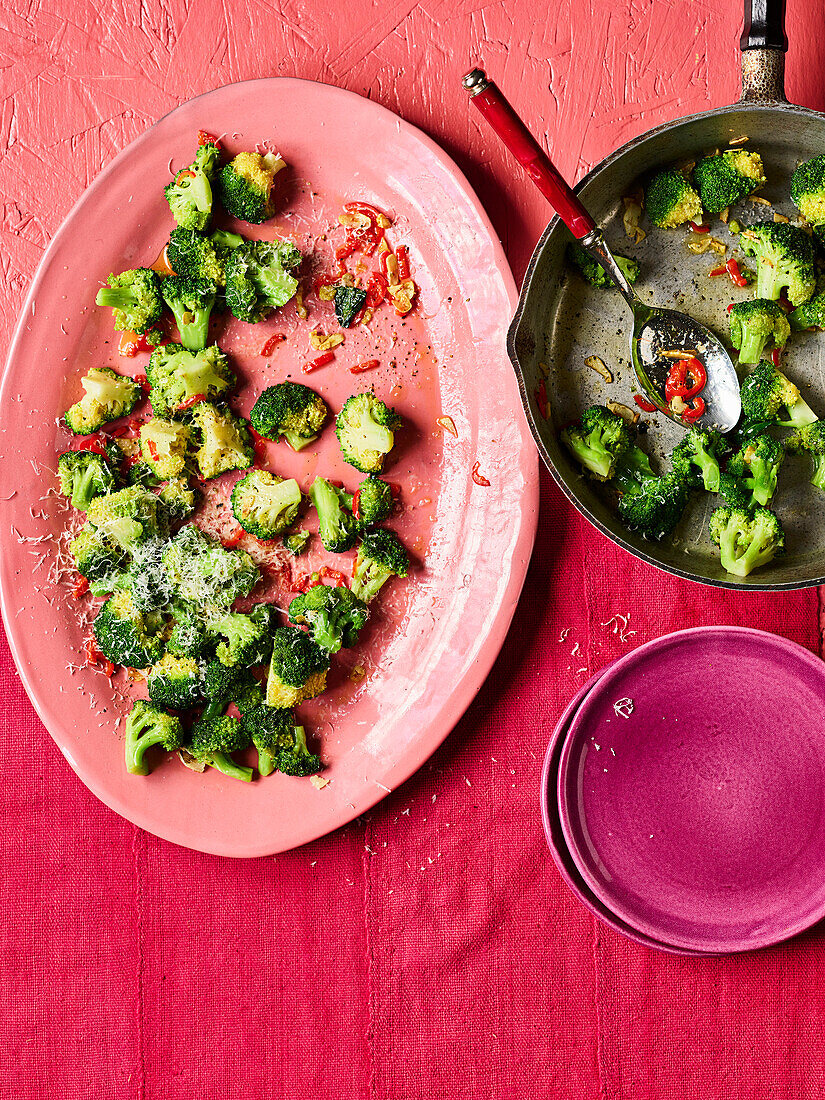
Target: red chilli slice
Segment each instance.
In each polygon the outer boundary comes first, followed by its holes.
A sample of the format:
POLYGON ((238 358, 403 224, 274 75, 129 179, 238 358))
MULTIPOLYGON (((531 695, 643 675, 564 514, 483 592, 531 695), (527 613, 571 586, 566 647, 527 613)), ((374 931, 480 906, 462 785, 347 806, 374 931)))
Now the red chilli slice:
POLYGON ((480 463, 477 460, 472 467, 472 478, 475 483, 483 487, 489 487, 491 483, 488 479, 479 472, 480 463))

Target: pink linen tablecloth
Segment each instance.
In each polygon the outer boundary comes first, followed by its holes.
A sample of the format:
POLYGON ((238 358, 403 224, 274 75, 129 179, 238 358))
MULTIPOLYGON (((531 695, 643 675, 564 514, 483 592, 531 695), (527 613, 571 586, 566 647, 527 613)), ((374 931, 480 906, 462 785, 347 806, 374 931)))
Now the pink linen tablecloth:
MULTIPOLYGON (((517 622, 488 681, 452 736, 421 772, 364 818, 332 836, 284 856, 245 862, 207 857, 160 842, 115 816, 84 789, 43 730, 23 692, 4 643, 0 653, 0 801, 0 1097, 230 1100, 236 1097, 396 1100, 534 1097, 586 1100, 811 1100, 825 1096, 824 934, 817 930, 777 950, 718 960, 677 959, 643 949, 600 925, 568 893, 545 851, 536 791, 546 739, 566 701, 592 672, 642 641, 690 624, 733 623, 773 630, 821 653, 821 594, 815 591, 769 597, 715 591, 669 578, 628 557, 586 526, 545 476, 539 535, 517 622)), ((81 191, 123 146, 178 102, 228 81, 270 75, 313 77, 369 95, 425 129, 457 159, 486 204, 519 278, 548 212, 469 113, 458 80, 471 63, 481 58, 569 176, 577 176, 620 143, 661 121, 728 102, 738 94, 739 0, 564 0, 548 7, 515 0, 350 0, 345 6, 309 0, 91 2, 87 0, 11 0, 0 13, 0 276, 4 293, 0 338, 7 347, 15 315, 44 247, 81 191)), ((821 6, 789 0, 789 93, 795 101, 822 109, 825 18, 821 6)))

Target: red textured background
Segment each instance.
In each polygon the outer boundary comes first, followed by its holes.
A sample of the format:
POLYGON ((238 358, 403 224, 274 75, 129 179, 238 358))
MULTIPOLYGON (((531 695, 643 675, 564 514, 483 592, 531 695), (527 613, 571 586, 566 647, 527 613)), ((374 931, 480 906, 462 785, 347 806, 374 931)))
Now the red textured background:
MULTIPOLYGON (((821 653, 820 598, 816 591, 770 597, 721 592, 669 579, 625 555, 587 527, 544 476, 539 538, 517 622, 485 687, 447 743, 422 771, 363 820, 302 850, 269 859, 238 863, 187 852, 147 836, 103 807, 82 787, 37 721, 4 647, 0 655, 0 1096, 208 1100, 247 1097, 389 1100, 539 1097, 591 1100, 811 1100, 825 1096, 821 931, 758 955, 718 960, 675 959, 640 948, 594 922, 562 885, 545 848, 538 815, 537 784, 546 738, 565 702, 591 671, 648 638, 695 623, 738 623, 775 630, 821 653), (632 615, 624 642, 614 629, 615 613, 632 615)), ((84 187, 125 144, 181 100, 225 82, 266 75, 309 76, 367 94, 425 129, 456 157, 488 208, 519 278, 547 213, 469 113, 457 80, 480 58, 536 131, 546 134, 560 168, 575 177, 623 141, 657 123, 727 102, 738 94, 738 0, 566 0, 547 6, 516 0, 347 0, 346 5, 317 0, 144 0, 140 3, 14 0, 0 11, 0 338, 7 347, 13 321, 44 246, 84 187)), ((799 103, 824 108, 825 15, 821 6, 789 0, 789 95, 799 103)))

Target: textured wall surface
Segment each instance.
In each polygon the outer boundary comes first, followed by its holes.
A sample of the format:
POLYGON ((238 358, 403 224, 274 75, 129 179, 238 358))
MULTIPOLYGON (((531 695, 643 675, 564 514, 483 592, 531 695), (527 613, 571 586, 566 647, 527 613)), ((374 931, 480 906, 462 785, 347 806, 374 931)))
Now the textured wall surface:
MULTIPOLYGON (((650 637, 693 623, 739 623, 773 629, 820 652, 819 595, 745 596, 691 586, 647 569, 589 529, 546 479, 537 548, 514 629, 489 680, 451 738, 425 768, 366 818, 304 849, 266 860, 231 862, 184 851, 145 835, 101 806, 80 784, 50 742, 23 694, 5 647, 0 655, 0 865, 0 1096, 137 1098, 346 1097, 380 1100, 546 1097, 585 1100, 808 1100, 825 1095, 821 931, 758 955, 718 960, 681 959, 648 952, 595 923, 566 890, 550 862, 538 824, 537 786, 545 740, 565 702, 591 671, 650 637)), ((738 94, 738 0, 563 0, 550 6, 505 0, 350 0, 344 5, 305 0, 106 3, 10 0, 0 12, 0 342, 6 347, 22 296, 49 239, 86 185, 125 144, 180 101, 228 81, 277 74, 320 79, 368 95, 424 128, 457 159, 486 204, 519 278, 548 213, 468 111, 458 80, 472 61, 483 61, 536 132, 546 137, 562 170, 575 177, 625 140, 666 119, 728 102, 738 94)), ((789 0, 789 96, 799 103, 824 108, 822 6, 789 0)))

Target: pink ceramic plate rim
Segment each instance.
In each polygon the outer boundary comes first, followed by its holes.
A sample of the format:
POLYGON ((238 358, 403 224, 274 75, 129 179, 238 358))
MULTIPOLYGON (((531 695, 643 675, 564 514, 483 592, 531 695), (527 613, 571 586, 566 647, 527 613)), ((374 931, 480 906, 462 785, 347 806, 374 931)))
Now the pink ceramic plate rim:
POLYGON ((709 953, 670 945, 648 936, 623 921, 594 895, 578 872, 564 838, 556 793, 561 744, 579 707, 596 684, 615 665, 615 660, 595 674, 573 697, 558 721, 547 748, 542 769, 540 792, 541 815, 545 836, 554 862, 563 880, 586 909, 605 924, 629 939, 641 945, 670 954, 692 957, 708 957, 709 953))
MULTIPOLYGON (((785 652, 791 660, 802 660, 808 664, 822 666, 821 659, 799 644, 770 632, 740 626, 703 626, 673 632, 645 643, 616 661, 599 681, 599 691, 608 690, 630 664, 651 659, 659 651, 682 639, 689 639, 701 645, 701 637, 716 634, 743 639, 757 639, 785 652)), ((580 850, 576 837, 575 825, 578 815, 567 796, 569 785, 567 778, 578 729, 587 717, 587 703, 596 697, 588 692, 588 699, 583 701, 568 730, 562 749, 558 770, 556 792, 562 830, 567 848, 582 878, 602 904, 612 909, 615 903, 605 885, 592 871, 588 861, 580 850)), ((694 953, 720 955, 757 950, 784 942, 805 931, 825 918, 825 904, 818 910, 812 911, 807 917, 783 926, 781 933, 755 935, 746 941, 704 938, 701 951, 696 944, 678 936, 674 936, 678 946, 694 953)), ((627 912, 619 904, 615 906, 619 919, 633 919, 633 926, 644 935, 654 938, 663 931, 659 926, 648 923, 627 912)))
MULTIPOLYGON (((462 217, 479 266, 478 305, 469 298, 456 326, 459 337, 495 327, 495 337, 482 346, 489 363, 487 381, 497 380, 491 403, 498 403, 514 444, 506 456, 519 490, 515 505, 502 506, 509 487, 504 473, 478 505, 478 515, 498 524, 490 542, 503 550, 493 576, 490 551, 465 587, 477 593, 475 614, 482 626, 463 643, 464 653, 452 656, 454 680, 447 676, 443 696, 428 699, 416 717, 415 732, 395 753, 375 762, 372 772, 351 780, 362 785, 325 802, 319 799, 317 813, 261 835, 234 810, 239 827, 215 819, 201 827, 180 819, 172 826, 144 795, 140 783, 125 788, 112 762, 77 761, 78 733, 49 673, 49 660, 35 649, 19 612, 31 565, 5 523, 0 530, 0 599, 12 653, 25 688, 42 721, 80 778, 98 798, 127 819, 165 839, 213 854, 249 857, 271 854, 307 843, 358 817, 413 774, 443 741, 469 705, 493 665, 509 627, 522 588, 534 540, 538 513, 538 459, 524 419, 516 381, 505 351, 505 333, 518 295, 503 250, 483 209, 460 170, 430 138, 383 107, 348 91, 310 81, 274 78, 227 85, 181 105, 123 150, 86 190, 50 243, 29 290, 12 343, 0 395, 0 422, 13 432, 24 427, 14 391, 26 344, 27 333, 50 311, 56 328, 62 312, 58 302, 48 303, 48 274, 91 208, 139 149, 143 157, 174 124, 192 127, 241 97, 260 113, 279 96, 295 105, 303 99, 325 104, 324 124, 333 130, 336 117, 349 128, 357 121, 384 140, 370 144, 377 156, 388 149, 411 152, 422 166, 420 177, 392 181, 397 194, 422 195, 428 169, 451 200, 450 214, 462 217), (494 320, 479 316, 485 300, 500 303, 494 320)), ((3 465, 2 499, 12 499, 16 477, 32 458, 20 448, 3 465)), ((497 475, 507 468, 503 456, 487 458, 497 475)), ((13 500, 6 513, 16 516, 13 500)), ((489 454, 486 438, 478 441, 489 454)))

